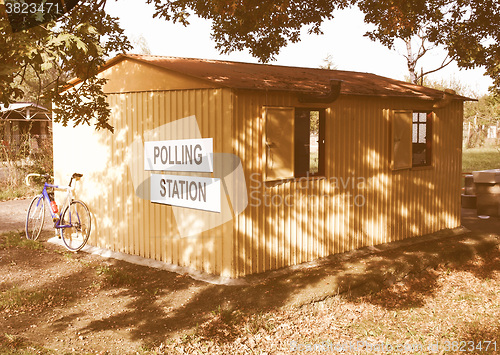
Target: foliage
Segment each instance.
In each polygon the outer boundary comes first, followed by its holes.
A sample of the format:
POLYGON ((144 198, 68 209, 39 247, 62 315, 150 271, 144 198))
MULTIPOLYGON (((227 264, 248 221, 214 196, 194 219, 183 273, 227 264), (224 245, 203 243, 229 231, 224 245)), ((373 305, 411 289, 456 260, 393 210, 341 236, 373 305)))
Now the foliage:
POLYGON ((337 65, 334 63, 332 54, 328 54, 323 60, 323 63, 325 64, 318 66, 322 69, 334 70, 338 69, 337 65))
POLYGON ((130 39, 132 45, 133 45, 134 49, 134 53, 139 54, 147 55, 151 55, 152 54, 151 50, 147 41, 141 33, 140 35, 136 36, 132 36, 130 39))
MULTIPOLYGON (((34 137, 28 133, 22 133, 18 135, 19 141, 14 145, 0 143, 0 167, 2 171, 0 182, 0 201, 30 196, 39 191, 44 182, 37 181, 31 186, 26 186, 24 179, 28 173, 48 174, 53 175, 53 158, 52 139, 47 137, 34 137), (35 139, 37 144, 35 149, 35 139)), ((0 120, 0 132, 3 132, 5 123, 0 120)), ((31 129, 31 122, 27 129, 29 133, 31 129)))
POLYGON ((464 124, 468 132, 464 132, 465 144, 467 148, 482 146, 486 140, 488 129, 491 126, 499 127, 500 119, 500 98, 492 95, 486 95, 479 98, 477 102, 467 102, 464 106, 464 124))
MULTIPOLYGON (((32 173, 47 174, 53 175, 53 143, 51 137, 43 135, 41 136, 28 133, 21 133, 19 136, 19 142, 16 144, 8 145, 2 144, 0 151, 0 161, 5 162, 7 168, 16 168, 23 174, 28 171, 32 173)), ((32 123, 30 121, 30 125, 26 128, 28 132, 30 132, 32 123)), ((0 131, 2 131, 4 122, 0 122, 0 131)))
POLYGON ((74 124, 95 124, 96 129, 106 128, 112 130, 108 122, 109 110, 102 89, 105 81, 96 77, 99 68, 110 54, 130 49, 130 45, 116 19, 106 14, 104 8, 106 0, 98 1, 84 0, 69 13, 55 21, 51 21, 19 32, 13 32, 4 11, 0 14, 0 40, 0 102, 6 105, 26 96, 27 90, 31 92, 38 103, 41 98, 56 105, 54 120, 66 126, 70 121, 74 124), (83 82, 73 90, 65 92, 68 77, 79 77, 83 82))
POLYGON ((309 26, 308 33, 322 34, 320 27, 324 20, 333 18, 332 12, 337 9, 346 8, 349 4, 349 0, 335 0, 331 1, 321 0, 304 1, 300 0, 217 0, 207 1, 185 0, 147 0, 148 3, 154 3, 156 10, 155 16, 187 25, 191 10, 199 17, 213 21, 212 28, 212 36, 216 43, 216 47, 223 53, 227 53, 237 50, 249 49, 251 54, 264 62, 272 60, 279 51, 289 43, 294 43, 300 41, 300 33, 303 26, 309 26))
POLYGON ((155 16, 188 24, 188 16, 192 13, 200 17, 212 20, 212 36, 221 52, 226 53, 236 50, 249 49, 252 54, 264 62, 271 61, 288 42, 298 42, 302 27, 309 27, 309 33, 321 33, 320 27, 323 21, 333 18, 333 11, 356 5, 365 13, 365 22, 375 25, 375 29, 367 33, 370 38, 378 41, 389 48, 393 47, 395 39, 407 39, 419 33, 431 43, 444 46, 450 58, 455 59, 461 68, 485 67, 487 74, 494 79, 495 88, 500 91, 500 59, 498 55, 500 48, 500 4, 495 0, 473 0, 469 1, 453 0, 336 0, 332 1, 322 0, 307 1, 293 0, 213 0, 208 2, 192 0, 146 0, 155 5, 156 11, 155 16))
MULTIPOLYGON (((434 46, 441 46, 447 50, 449 60, 454 59, 461 68, 484 67, 487 74, 494 79, 494 88, 500 93, 500 25, 500 4, 495 0, 418 0, 414 1, 396 0, 217 0, 206 1, 188 0, 145 0, 155 6, 155 17, 187 25, 189 16, 193 14, 212 21, 212 36, 219 51, 223 53, 246 49, 254 56, 265 62, 272 60, 285 45, 300 41, 301 31, 305 28, 309 33, 320 34, 323 21, 334 18, 334 11, 356 5, 365 13, 365 22, 375 25, 375 29, 366 34, 391 49, 396 39, 402 39, 407 42, 419 35, 434 46)), ((97 71, 111 55, 129 50, 131 46, 116 18, 109 16, 105 11, 106 0, 83 0, 67 14, 58 19, 22 31, 12 32, 4 6, 0 10, 0 102, 7 104, 28 96, 55 103, 55 120, 64 124, 94 124, 97 129, 113 129, 108 122, 109 110, 103 91, 105 80, 96 78, 97 71), (68 77, 79 77, 83 82, 66 92, 68 77)), ((420 56, 417 50, 415 58, 408 56, 410 63, 420 56)))
POLYGON ((458 94, 464 96, 477 99, 477 101, 468 101, 464 103, 464 148, 481 147, 486 142, 488 127, 493 126, 500 127, 500 97, 492 95, 484 95, 477 98, 477 95, 468 85, 454 78, 448 80, 432 81, 425 80, 423 84, 428 87, 434 88, 439 90, 452 89, 458 94))
POLYGON ((23 248, 27 249, 40 250, 44 247, 37 241, 29 240, 24 237, 25 236, 24 232, 7 232, 2 235, 3 239, 3 242, 0 242, 0 248, 23 248))
POLYGON ((478 96, 477 94, 468 84, 461 81, 454 76, 448 79, 434 80, 430 80, 424 79, 422 84, 424 86, 432 88, 443 91, 446 89, 450 89, 454 91, 459 95, 460 95, 474 99, 478 96))
POLYGON ((357 2, 360 8, 365 14, 365 21, 375 25, 376 29, 366 34, 373 40, 377 40, 389 48, 393 47, 396 38, 407 39, 418 34, 426 39, 431 43, 444 46, 450 58, 456 61, 459 67, 466 68, 485 67, 487 75, 493 78, 495 90, 500 91, 500 58, 498 57, 500 33, 500 6, 497 0, 473 0, 469 1, 451 0, 418 0, 414 1, 396 0, 361 0, 357 2))
POLYGON ((486 95, 479 98, 478 101, 470 105, 466 105, 464 108, 464 117, 466 122, 471 121, 475 121, 476 124, 486 125, 497 124, 500 120, 500 98, 490 95, 486 95))

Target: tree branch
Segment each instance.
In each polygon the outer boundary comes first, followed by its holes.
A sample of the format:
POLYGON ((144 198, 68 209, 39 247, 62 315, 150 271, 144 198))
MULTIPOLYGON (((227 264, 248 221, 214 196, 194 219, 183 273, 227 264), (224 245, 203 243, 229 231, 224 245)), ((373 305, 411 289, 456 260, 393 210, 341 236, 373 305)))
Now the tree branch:
POLYGON ((440 66, 438 68, 425 72, 420 75, 420 78, 437 71, 442 69, 450 64, 455 58, 455 56, 451 57, 447 56, 440 66), (446 59, 449 58, 448 62, 446 62, 446 59))

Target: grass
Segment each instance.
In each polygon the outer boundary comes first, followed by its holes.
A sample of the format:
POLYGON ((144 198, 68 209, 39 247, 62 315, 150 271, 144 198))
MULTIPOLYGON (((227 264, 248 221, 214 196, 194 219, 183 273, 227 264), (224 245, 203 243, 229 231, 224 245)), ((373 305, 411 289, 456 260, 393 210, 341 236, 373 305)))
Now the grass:
POLYGON ((45 301, 45 296, 43 292, 31 291, 19 288, 15 286, 3 292, 0 295, 0 309, 10 309, 17 310, 25 308, 26 306, 37 305, 42 305, 45 301))
POLYGON ((500 168, 500 148, 472 148, 470 149, 464 149, 462 157, 462 172, 471 172, 473 171, 500 168))
POLYGON ((31 186, 27 186, 23 184, 20 184, 16 186, 10 186, 4 183, 0 183, 0 201, 4 201, 22 198, 26 198, 31 197, 39 193, 41 189, 38 187, 31 186))
POLYGON ((108 284, 112 286, 118 286, 133 285, 136 281, 133 275, 117 268, 111 267, 107 265, 97 266, 97 275, 102 275, 105 279, 108 284))
POLYGON ((54 354, 54 352, 39 346, 30 343, 26 341, 23 337, 6 333, 0 335, 0 353, 4 355, 26 355, 37 354, 41 355, 50 354, 54 354))
POLYGON ((270 320, 271 318, 270 314, 266 314, 266 313, 261 312, 257 314, 252 316, 247 320, 245 328, 246 332, 251 334, 255 334, 262 329, 268 332, 273 331, 271 330, 275 327, 274 326, 270 320))
POLYGON ((0 248, 24 248, 28 249, 39 250, 44 249, 43 245, 37 241, 29 240, 24 237, 24 232, 17 231, 13 232, 8 232, 1 235, 3 241, 0 242, 0 248))
POLYGON ((35 290, 24 289, 17 286, 14 286, 0 293, 0 310, 8 309, 12 311, 19 311, 29 309, 40 308, 45 306, 49 306, 55 303, 60 303, 68 298, 70 294, 62 290, 53 289, 35 290))

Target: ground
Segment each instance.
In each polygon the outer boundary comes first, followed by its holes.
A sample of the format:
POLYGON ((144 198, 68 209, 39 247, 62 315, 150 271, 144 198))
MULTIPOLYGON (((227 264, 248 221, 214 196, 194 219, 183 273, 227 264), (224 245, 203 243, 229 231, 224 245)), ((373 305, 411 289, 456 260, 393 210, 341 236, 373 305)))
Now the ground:
MULTIPOLYGON (((471 230, 449 231, 334 256, 296 268, 244 278, 244 284, 235 286, 216 285, 194 280, 190 277, 84 253, 71 253, 59 246, 46 242, 50 232, 44 234, 40 243, 22 239, 23 233, 3 233, 0 240, 0 353, 25 354, 94 353, 125 354, 129 353, 150 354, 162 353, 285 354, 294 351, 335 353, 342 345, 347 353, 377 353, 382 345, 424 353, 448 350, 452 353, 489 353, 500 352, 500 222, 499 218, 477 219, 472 210, 463 210, 463 224, 471 230)), ((27 200, 0 203, 0 233, 9 230, 22 230, 27 200)))

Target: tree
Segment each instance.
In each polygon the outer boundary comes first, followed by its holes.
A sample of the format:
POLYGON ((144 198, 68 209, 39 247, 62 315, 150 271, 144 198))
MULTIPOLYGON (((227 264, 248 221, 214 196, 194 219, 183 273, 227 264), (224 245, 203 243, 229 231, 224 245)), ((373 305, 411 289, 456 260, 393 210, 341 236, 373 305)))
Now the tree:
POLYGON ((130 45, 116 19, 106 14, 104 10, 105 0, 100 1, 84 0, 70 12, 56 20, 52 18, 48 23, 41 17, 38 25, 24 29, 8 19, 6 8, 0 9, 0 45, 0 102, 6 105, 24 97, 31 92, 33 98, 46 100, 55 104, 55 120, 66 126, 70 121, 75 125, 84 123, 89 124, 94 120, 96 129, 106 128, 112 130, 108 122, 109 108, 102 90, 105 81, 96 77, 99 68, 110 54, 127 50, 130 45), (62 93, 67 86, 66 80, 70 77, 77 77, 83 80, 77 88, 62 93))
POLYGON ((444 57, 442 62, 438 66, 426 71, 425 72, 422 66, 419 73, 418 66, 418 62, 430 51, 437 47, 429 43, 428 42, 423 30, 421 28, 418 33, 410 37, 401 39, 405 44, 406 50, 406 54, 402 54, 406 60, 409 74, 409 78, 412 83, 423 85, 424 77, 429 74, 436 72, 444 68, 453 62, 454 58, 447 55, 444 57), (415 51, 415 44, 417 45, 417 49, 415 51))
POLYGON ((203 1, 191 0, 147 0, 148 3, 154 3, 156 11, 154 16, 188 25, 188 18, 192 12, 199 17, 213 21, 212 26, 212 36, 216 43, 216 47, 222 53, 248 49, 253 56, 264 62, 272 60, 279 51, 289 43, 297 43, 300 39, 300 31, 304 26, 308 26, 308 33, 322 34, 320 27, 324 20, 332 19, 334 10, 347 8, 352 0, 218 0, 203 1))
POLYGON ((337 69, 337 65, 334 63, 333 59, 333 55, 329 54, 323 59, 323 63, 325 64, 318 66, 322 69, 334 70, 337 69))
MULTIPOLYGON (((155 16, 187 25, 189 16, 193 14, 212 21, 212 35, 220 52, 225 53, 248 48, 252 54, 264 63, 274 59, 281 49, 289 43, 299 41, 301 32, 305 27, 309 33, 320 34, 323 21, 333 18, 333 11, 357 5, 365 14, 365 22, 375 24, 375 29, 366 34, 371 38, 391 48, 396 39, 410 39, 419 34, 431 44, 444 46, 449 56, 462 68, 484 67, 488 76, 493 77, 495 90, 500 94, 500 3, 496 0, 306 0, 145 0, 155 6, 155 16)), ((24 96, 23 86, 30 71, 36 76, 38 93, 56 105, 56 119, 66 125, 70 122, 77 124, 95 122, 96 128, 112 129, 108 122, 109 110, 102 88, 105 81, 96 77, 99 68, 110 55, 126 51, 132 47, 115 19, 106 14, 104 8, 107 0, 83 0, 67 14, 59 18, 49 18, 49 22, 38 12, 28 25, 41 24, 32 28, 12 33, 5 6, 0 7, 0 102, 7 104, 24 96), (66 84, 66 77, 80 77, 83 81, 74 89, 61 94, 66 84)), ((76 4, 77 0, 65 0, 64 3, 76 4)), ((47 0, 38 0, 46 4, 47 0)))
POLYGON ((325 20, 333 18, 332 11, 356 5, 365 13, 365 22, 375 25, 376 29, 367 33, 370 38, 378 41, 389 48, 393 47, 395 39, 408 39, 422 31, 429 43, 443 46, 450 57, 462 68, 485 67, 487 75, 493 78, 495 91, 500 92, 500 15, 500 5, 498 0, 412 0, 314 0, 310 1, 296 0, 214 0, 208 1, 186 0, 146 0, 155 5, 155 16, 187 24, 189 15, 193 14, 213 21, 212 34, 219 50, 224 53, 247 48, 252 54, 264 62, 272 60, 284 46, 291 42, 298 42, 300 38, 300 31, 304 26, 309 27, 309 33, 321 33, 321 25, 325 20))
POLYGON ((471 88, 471 87, 455 78, 450 78, 449 80, 431 81, 427 81, 423 84, 428 87, 434 88, 439 90, 443 90, 448 88, 454 90, 457 94, 468 97, 477 98, 477 101, 468 101, 464 103, 464 146, 468 148, 479 146, 485 141, 487 135, 488 127, 493 126, 498 126, 500 122, 500 97, 496 97, 492 95, 484 95, 479 97, 471 88))
POLYGON ((373 40, 378 41, 389 48, 393 48, 395 39, 400 39, 405 42, 407 49, 406 57, 411 81, 417 83, 426 75, 441 69, 456 60, 459 66, 465 68, 473 68, 479 66, 484 66, 487 72, 494 80, 496 89, 499 90, 500 84, 498 66, 500 59, 495 53, 500 49, 500 34, 498 27, 500 20, 500 9, 498 2, 492 1, 428 0, 406 1, 402 0, 365 0, 359 2, 360 9, 365 13, 365 21, 376 25, 376 29, 366 34, 373 40), (439 44, 447 49, 447 54, 442 63, 437 68, 419 73, 416 64, 428 51, 439 44), (417 51, 411 46, 415 41, 419 43, 417 51))
POLYGON ((131 37, 130 42, 131 40, 131 45, 132 45, 136 54, 151 55, 152 53, 149 47, 149 45, 147 41, 141 33, 140 35, 131 37))
POLYGON ((469 148, 481 146, 486 140, 489 128, 492 126, 498 127, 500 120, 500 98, 490 95, 486 95, 479 98, 477 102, 468 102, 464 107, 464 143, 466 148, 469 148))

